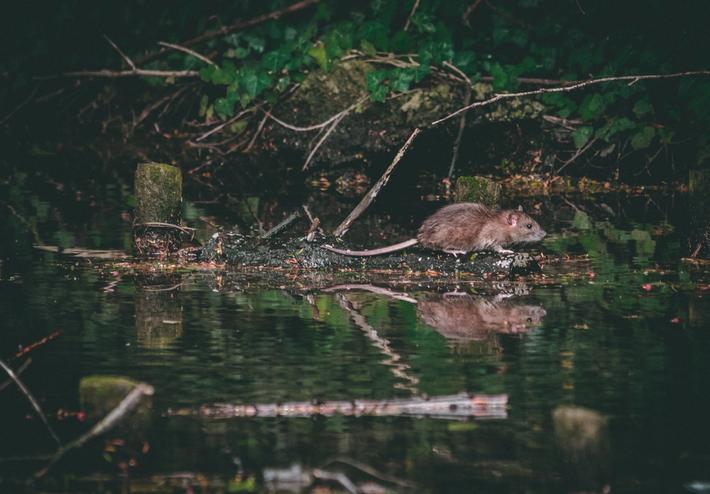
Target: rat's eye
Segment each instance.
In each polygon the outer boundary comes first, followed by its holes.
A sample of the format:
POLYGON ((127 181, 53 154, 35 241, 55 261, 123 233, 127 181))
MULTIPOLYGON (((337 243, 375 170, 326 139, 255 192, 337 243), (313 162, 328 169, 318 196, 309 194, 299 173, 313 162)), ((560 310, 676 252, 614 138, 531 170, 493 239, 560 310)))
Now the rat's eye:
POLYGON ((532 223, 528 223, 526 226, 528 229, 532 229, 532 223))
POLYGON ((532 323, 532 318, 527 318, 527 323, 532 323))

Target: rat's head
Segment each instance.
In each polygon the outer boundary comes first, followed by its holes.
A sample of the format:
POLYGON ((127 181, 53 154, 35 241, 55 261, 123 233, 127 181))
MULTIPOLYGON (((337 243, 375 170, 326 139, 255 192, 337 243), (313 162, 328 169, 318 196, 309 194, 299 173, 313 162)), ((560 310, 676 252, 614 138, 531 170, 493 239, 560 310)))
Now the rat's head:
POLYGON ((522 207, 519 207, 518 210, 510 210, 504 212, 506 222, 511 230, 510 234, 513 242, 519 243, 528 242, 536 242, 542 240, 547 234, 536 221, 522 211, 522 207))

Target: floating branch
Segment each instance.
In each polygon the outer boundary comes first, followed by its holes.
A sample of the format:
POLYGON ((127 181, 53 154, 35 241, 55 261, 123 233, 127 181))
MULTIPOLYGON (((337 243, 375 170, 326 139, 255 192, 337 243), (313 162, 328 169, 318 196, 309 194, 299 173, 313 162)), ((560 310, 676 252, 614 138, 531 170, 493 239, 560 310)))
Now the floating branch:
POLYGON ((36 479, 44 476, 54 464, 62 458, 67 452, 80 447, 90 440, 98 436, 103 434, 112 428, 134 409, 137 407, 145 396, 152 396, 154 393, 154 387, 144 383, 138 383, 123 399, 119 404, 100 421, 86 433, 64 446, 61 446, 50 459, 47 465, 35 474, 36 479))
POLYGON ((341 415, 352 416, 396 416, 429 417, 444 419, 463 419, 471 417, 489 419, 507 419, 507 410, 508 396, 504 394, 500 395, 488 395, 460 393, 460 394, 427 398, 415 397, 409 399, 330 401, 320 403, 304 402, 241 405, 235 404, 206 404, 196 409, 179 409, 167 411, 166 416, 195 416, 203 418, 218 419, 253 417, 308 417, 316 415, 329 416, 341 415))

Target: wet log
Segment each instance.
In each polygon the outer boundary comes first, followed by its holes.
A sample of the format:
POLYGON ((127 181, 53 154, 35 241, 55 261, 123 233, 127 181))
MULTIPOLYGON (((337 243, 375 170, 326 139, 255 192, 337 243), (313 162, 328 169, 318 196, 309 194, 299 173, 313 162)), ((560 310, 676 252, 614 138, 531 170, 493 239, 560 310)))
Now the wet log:
POLYGON ((133 243, 134 253, 139 257, 161 257, 178 251, 185 236, 190 234, 190 230, 180 226, 182 197, 182 175, 180 169, 166 164, 156 163, 143 163, 138 165, 135 175, 134 189, 136 202, 133 229, 133 243))
POLYGON ((387 255, 367 257, 350 257, 330 252, 320 247, 325 243, 322 238, 311 243, 301 239, 266 242, 233 233, 220 233, 214 235, 197 256, 201 261, 229 265, 234 267, 339 271, 390 271, 407 274, 420 273, 438 276, 470 274, 482 277, 497 275, 505 276, 522 275, 538 272, 540 268, 534 257, 525 252, 503 255, 491 252, 480 252, 456 257, 450 254, 428 250, 417 246, 387 255))

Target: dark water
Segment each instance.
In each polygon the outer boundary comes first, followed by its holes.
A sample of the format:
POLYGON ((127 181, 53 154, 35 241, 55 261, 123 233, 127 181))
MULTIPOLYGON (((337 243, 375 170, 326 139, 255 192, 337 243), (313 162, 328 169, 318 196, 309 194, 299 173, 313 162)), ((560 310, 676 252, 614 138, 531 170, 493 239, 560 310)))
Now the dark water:
MULTIPOLYGON (((571 256, 569 260, 545 264, 542 276, 522 280, 442 286, 433 278, 411 286, 378 284, 394 293, 406 291, 411 300, 402 300, 368 287, 334 292, 310 289, 298 274, 272 287, 252 275, 211 271, 167 273, 158 278, 122 271, 104 261, 81 259, 33 250, 31 243, 121 249, 128 245, 128 187, 95 185, 80 197, 49 182, 15 175, 3 183, 0 212, 4 232, 0 265, 0 359, 16 370, 30 360, 19 377, 37 399, 61 441, 67 443, 90 428, 75 415, 83 410, 78 383, 88 375, 118 375, 149 383, 155 388, 151 411, 68 453, 38 483, 26 484, 47 460, 27 457, 50 454, 57 448, 25 398, 12 383, 0 392, 0 491, 101 492, 245 492, 269 490, 274 472, 342 472, 355 484, 373 483, 395 492, 567 492, 611 488, 612 492, 698 492, 710 481, 710 330, 709 277, 702 267, 680 262, 684 208, 682 198, 609 196, 575 203, 552 199, 543 202, 548 213, 544 229, 556 233, 541 248, 550 256, 571 256), (507 414, 485 420, 450 420, 428 417, 370 417, 332 416, 214 419, 172 416, 167 412, 217 402, 239 404, 364 399, 383 400, 464 392, 508 396, 507 414), (21 350, 34 342, 41 344, 25 353, 21 350), (380 472, 372 476, 360 463, 380 472), (406 489, 389 477, 410 483, 406 489)), ((346 491, 342 483, 308 480, 290 485, 291 490, 346 491)), ((207 204, 188 203, 187 220, 213 215, 207 204)))

